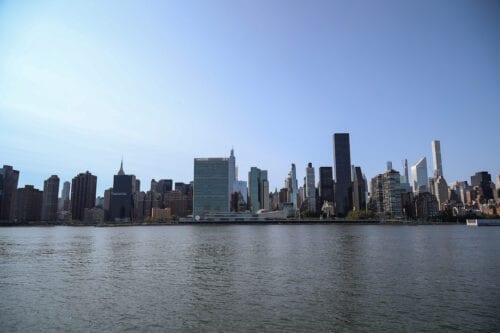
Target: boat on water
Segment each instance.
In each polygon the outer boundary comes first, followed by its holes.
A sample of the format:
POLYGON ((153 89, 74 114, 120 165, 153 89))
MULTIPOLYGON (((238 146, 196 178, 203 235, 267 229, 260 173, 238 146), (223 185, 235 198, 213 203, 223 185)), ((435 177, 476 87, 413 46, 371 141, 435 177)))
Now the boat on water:
POLYGON ((500 219, 467 219, 466 224, 467 222, 467 226, 500 226, 500 219))

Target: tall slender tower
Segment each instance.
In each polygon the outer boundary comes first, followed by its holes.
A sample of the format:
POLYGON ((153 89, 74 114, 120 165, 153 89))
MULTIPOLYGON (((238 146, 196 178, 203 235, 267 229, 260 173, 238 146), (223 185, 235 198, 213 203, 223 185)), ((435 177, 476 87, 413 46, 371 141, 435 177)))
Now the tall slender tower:
POLYGON ((408 162, 406 158, 404 161, 404 181, 405 183, 409 183, 408 165, 408 162))
POLYGON ((298 191, 298 187, 296 175, 296 167, 294 163, 292 163, 291 168, 290 174, 289 175, 291 179, 291 201, 293 204, 293 208, 295 209, 299 208, 297 207, 298 191))
POLYGON ((350 147, 349 133, 335 133, 333 137, 334 151, 334 164, 336 185, 335 186, 335 202, 337 215, 344 216, 352 209, 352 193, 351 170, 350 147))
POLYGON ((228 160, 229 164, 228 174, 229 180, 228 187, 229 185, 229 195, 231 196, 232 193, 235 192, 234 187, 236 179, 236 169, 235 160, 234 149, 231 149, 230 156, 228 160))
POLYGON ((434 177, 436 178, 440 176, 443 176, 442 163, 441 156, 440 141, 435 139, 432 143, 433 164, 434 177))
POLYGON ((308 210, 314 212, 316 211, 316 197, 315 176, 315 170, 311 163, 308 163, 308 165, 306 169, 305 186, 305 191, 306 197, 308 201, 308 210))
POLYGON ((57 218, 58 198, 59 188, 59 178, 57 175, 53 175, 44 181, 44 185, 42 205, 42 212, 41 216, 42 220, 47 221, 55 221, 57 218))

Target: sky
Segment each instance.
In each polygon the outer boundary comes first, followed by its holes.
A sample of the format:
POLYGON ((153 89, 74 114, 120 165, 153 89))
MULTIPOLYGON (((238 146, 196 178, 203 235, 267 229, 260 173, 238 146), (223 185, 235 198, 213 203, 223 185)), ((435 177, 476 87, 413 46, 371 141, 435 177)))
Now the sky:
POLYGON ((19 188, 29 183, 43 189, 43 180, 56 173, 64 182, 87 170, 98 176, 98 196, 111 185, 123 155, 125 172, 137 175, 146 190, 152 178, 188 182, 193 179, 193 158, 198 157, 227 157, 234 146, 240 180, 246 180, 251 165, 268 170, 271 190, 282 187, 292 162, 296 164, 298 180, 302 185, 308 161, 316 167, 333 165, 332 133, 350 132, 352 164, 359 165, 368 179, 386 170, 386 160, 402 173, 402 160, 407 159, 410 166, 426 155, 431 176, 432 162, 431 140, 440 140, 444 175, 447 181, 468 180, 476 172, 486 170, 495 178, 500 173, 500 3, 496 1, 431 0, 413 1, 296 1, 292 0, 250 1, 18 1, 0 0, 0 164, 12 165, 20 171, 19 188))

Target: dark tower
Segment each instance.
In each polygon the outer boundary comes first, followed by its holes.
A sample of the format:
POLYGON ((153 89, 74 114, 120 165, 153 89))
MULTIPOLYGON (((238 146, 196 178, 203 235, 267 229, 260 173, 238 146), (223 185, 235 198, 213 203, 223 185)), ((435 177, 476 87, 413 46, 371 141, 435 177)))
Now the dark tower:
POLYGON ((71 194, 71 205, 72 219, 77 220, 83 220, 84 216, 84 212, 85 208, 93 208, 95 205, 97 177, 86 171, 86 173, 81 173, 77 176, 72 179, 71 194))
POLYGON ((0 170, 0 220, 9 220, 13 218, 15 206, 15 200, 17 192, 18 181, 19 177, 19 171, 13 169, 13 167, 8 165, 4 165, 0 170))
POLYGON ((55 221, 57 218, 58 198, 59 188, 59 178, 57 175, 53 175, 44 181, 44 185, 42 207, 42 220, 47 221, 55 221))
POLYGON ((123 160, 122 162, 118 174, 114 176, 113 186, 110 199, 110 208, 109 217, 111 221, 117 221, 130 222, 132 218, 133 208, 133 195, 135 191, 136 180, 134 175, 126 175, 123 170, 123 160))
POLYGON ((326 201, 333 203, 334 199, 333 184, 333 171, 332 167, 319 167, 319 190, 320 204, 320 208, 323 204, 325 200, 326 201))
POLYGON ((334 157, 335 179, 336 180, 335 187, 335 204, 336 214, 339 216, 345 216, 352 208, 352 191, 351 170, 350 147, 349 133, 335 133, 333 138, 334 150, 334 157))
POLYGON ((366 189, 366 184, 362 174, 361 168, 357 166, 355 169, 354 179, 353 186, 353 204, 354 210, 359 211, 366 211, 366 199, 365 195, 366 189))

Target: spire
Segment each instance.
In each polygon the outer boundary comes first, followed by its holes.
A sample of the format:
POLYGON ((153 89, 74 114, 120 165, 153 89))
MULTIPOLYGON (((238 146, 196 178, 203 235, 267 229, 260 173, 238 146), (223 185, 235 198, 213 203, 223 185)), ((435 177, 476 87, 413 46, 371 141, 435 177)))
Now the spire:
POLYGON ((120 170, 118 171, 118 175, 125 175, 124 171, 123 170, 123 156, 121 160, 120 170))
POLYGON ((234 147, 232 147, 231 152, 231 157, 234 157, 234 147))

